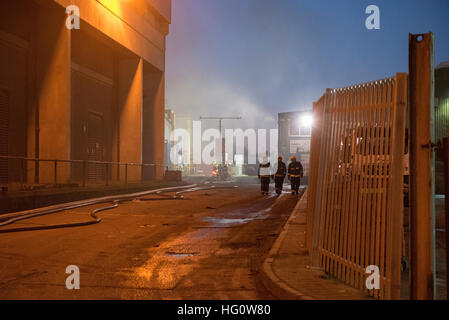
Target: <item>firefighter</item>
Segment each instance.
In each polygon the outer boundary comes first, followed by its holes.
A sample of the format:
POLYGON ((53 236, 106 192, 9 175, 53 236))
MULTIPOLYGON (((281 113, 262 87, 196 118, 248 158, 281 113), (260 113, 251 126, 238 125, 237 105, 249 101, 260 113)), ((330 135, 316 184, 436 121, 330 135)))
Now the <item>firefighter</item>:
POLYGON ((303 167, 301 163, 296 161, 296 156, 292 156, 291 158, 291 162, 288 167, 288 177, 291 183, 291 190, 292 194, 299 194, 300 179, 303 175, 303 167))
POLYGON ((263 162, 259 164, 259 169, 258 176, 260 180, 261 184, 261 191, 262 195, 268 195, 270 181, 271 175, 271 165, 267 157, 264 157, 263 162))
POLYGON ((275 189, 277 194, 280 195, 282 192, 284 180, 287 173, 287 169, 286 164, 281 160, 283 160, 282 156, 278 156, 278 162, 275 164, 273 172, 274 172, 275 189))

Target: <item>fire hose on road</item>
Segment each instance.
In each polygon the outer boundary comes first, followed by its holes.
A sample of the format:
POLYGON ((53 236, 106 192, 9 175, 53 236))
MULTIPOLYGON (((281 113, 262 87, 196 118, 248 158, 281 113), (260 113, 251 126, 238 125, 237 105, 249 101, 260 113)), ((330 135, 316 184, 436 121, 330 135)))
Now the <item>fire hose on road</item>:
POLYGON ((0 229, 0 233, 7 233, 55 229, 76 227, 87 226, 97 224, 103 221, 96 215, 104 211, 114 209, 118 207, 120 203, 133 200, 148 201, 171 200, 182 200, 185 198, 180 194, 204 190, 211 190, 236 188, 236 186, 230 187, 222 187, 208 186, 202 187, 194 184, 180 187, 173 187, 153 190, 136 193, 113 196, 110 196, 64 204, 52 206, 44 209, 39 209, 23 212, 8 214, 0 217, 0 228, 21 221, 41 216, 62 212, 68 210, 99 204, 112 202, 112 205, 105 207, 94 209, 90 214, 93 220, 82 222, 42 226, 0 229), (150 195, 156 195, 161 196, 158 198, 143 198, 150 195), (175 195, 167 195, 163 193, 175 191, 175 195))

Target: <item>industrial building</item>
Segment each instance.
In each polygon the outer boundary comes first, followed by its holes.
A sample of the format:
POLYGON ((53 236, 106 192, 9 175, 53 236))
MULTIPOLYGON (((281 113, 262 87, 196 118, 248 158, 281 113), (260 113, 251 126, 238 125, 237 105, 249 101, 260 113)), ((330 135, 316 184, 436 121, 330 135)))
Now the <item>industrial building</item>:
POLYGON ((174 145, 173 136, 172 138, 172 133, 175 129, 175 113, 174 111, 170 109, 166 109, 165 112, 165 125, 164 136, 165 140, 164 145, 164 164, 166 168, 173 168, 173 166, 170 159, 170 154, 171 150, 174 145))
POLYGON ((303 111, 299 112, 287 112, 278 114, 278 148, 280 154, 288 165, 291 156, 296 156, 297 160, 301 162, 303 166, 306 179, 303 183, 307 183, 307 179, 309 170, 309 166, 310 146, 312 126, 313 120, 312 115, 312 111, 303 111))
POLYGON ((124 177, 125 167, 117 163, 155 164, 147 167, 135 165, 126 168, 127 180, 162 179, 164 172, 164 116, 165 58, 166 38, 171 20, 171 0, 0 0, 0 156, 16 157, 10 159, 0 158, 0 184, 19 182, 31 184, 52 182, 57 179, 62 184, 81 180, 86 174, 91 181, 108 179, 121 181, 124 177), (30 161, 30 159, 51 160, 82 160, 116 163, 108 165, 88 165, 87 169, 77 162, 60 162, 55 166, 49 161, 30 161), (79 8, 80 28, 69 28, 66 21, 75 12, 66 12, 66 8, 72 4, 79 8))

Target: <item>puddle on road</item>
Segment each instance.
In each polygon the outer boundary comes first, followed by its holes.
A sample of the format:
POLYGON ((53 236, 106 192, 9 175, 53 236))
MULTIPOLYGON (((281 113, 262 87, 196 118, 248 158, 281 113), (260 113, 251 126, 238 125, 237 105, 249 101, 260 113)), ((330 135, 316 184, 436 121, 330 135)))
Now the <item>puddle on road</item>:
POLYGON ((214 223, 216 225, 224 225, 241 224, 246 223, 250 221, 257 219, 255 218, 243 218, 237 219, 221 218, 205 217, 204 220, 210 222, 214 223))
POLYGON ((195 255, 198 253, 183 253, 171 252, 167 252, 166 251, 165 256, 175 257, 176 258, 181 258, 190 257, 195 255))
POLYGON ((255 212, 248 213, 246 209, 242 209, 240 208, 227 213, 226 214, 226 218, 220 217, 222 218, 214 217, 206 217, 202 219, 208 222, 212 222, 212 226, 217 226, 224 227, 238 224, 242 224, 247 223, 251 221, 258 220, 262 220, 267 218, 276 202, 269 207, 255 212), (241 216, 245 216, 247 218, 241 218, 241 216))
POLYGON ((258 220, 262 220, 268 217, 269 213, 272 209, 272 205, 271 207, 265 209, 250 213, 244 213, 244 209, 238 209, 227 213, 228 218, 218 217, 206 217, 202 220, 209 222, 211 222, 213 226, 227 226, 247 223, 251 221, 258 220), (234 216, 241 216, 243 215, 247 216, 247 218, 229 218, 229 216, 233 217, 234 216))

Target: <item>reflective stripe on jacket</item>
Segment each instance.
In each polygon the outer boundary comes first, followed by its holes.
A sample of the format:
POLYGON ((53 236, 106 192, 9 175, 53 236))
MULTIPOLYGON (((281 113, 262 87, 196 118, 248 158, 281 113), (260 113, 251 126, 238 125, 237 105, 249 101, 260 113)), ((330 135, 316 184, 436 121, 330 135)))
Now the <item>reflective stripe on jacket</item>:
POLYGON ((291 162, 289 165, 288 169, 288 173, 290 177, 302 177, 303 175, 303 168, 301 163, 296 161, 297 162, 291 162))

